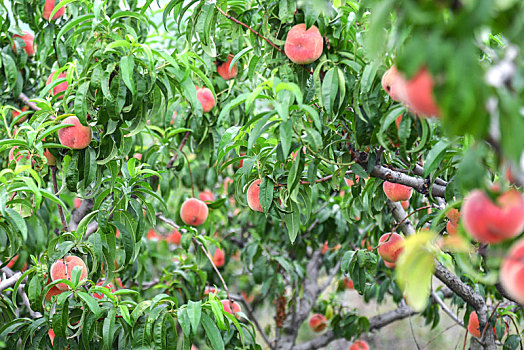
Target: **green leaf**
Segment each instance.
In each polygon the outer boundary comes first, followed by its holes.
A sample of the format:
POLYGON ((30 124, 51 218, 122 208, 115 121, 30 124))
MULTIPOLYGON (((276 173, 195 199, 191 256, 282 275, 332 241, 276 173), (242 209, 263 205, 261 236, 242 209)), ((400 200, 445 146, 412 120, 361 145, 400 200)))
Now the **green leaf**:
POLYGON ((338 93, 339 85, 337 69, 332 67, 325 75, 322 84, 322 101, 328 115, 331 115, 333 112, 334 103, 338 93))
POLYGON ((273 199, 274 184, 273 183, 268 177, 263 177, 260 185, 259 192, 259 197, 260 203, 265 213, 268 213, 272 203, 273 199))
POLYGON ((426 160, 424 164, 424 170, 423 177, 426 177, 434 171, 440 164, 445 155, 447 149, 450 145, 449 141, 442 139, 435 145, 427 155, 426 160))
POLYGON ((125 56, 121 58, 120 63, 120 67, 122 75, 122 78, 125 84, 129 89, 134 96, 135 92, 135 86, 133 78, 134 64, 134 57, 132 56, 125 56))
POLYGON ((298 234, 300 227, 300 214, 298 205, 294 201, 291 204, 291 212, 284 215, 284 220, 288 233, 289 238, 291 243, 294 243, 298 234))
POLYGON ((197 334, 198 326, 199 326, 202 313, 201 311, 202 305, 201 301, 195 302, 194 302, 190 300, 188 301, 187 310, 187 314, 192 328, 193 334, 197 334))
POLYGON ((221 350, 225 349, 225 346, 219 330, 213 321, 205 312, 202 316, 202 325, 209 340, 214 350, 221 350))

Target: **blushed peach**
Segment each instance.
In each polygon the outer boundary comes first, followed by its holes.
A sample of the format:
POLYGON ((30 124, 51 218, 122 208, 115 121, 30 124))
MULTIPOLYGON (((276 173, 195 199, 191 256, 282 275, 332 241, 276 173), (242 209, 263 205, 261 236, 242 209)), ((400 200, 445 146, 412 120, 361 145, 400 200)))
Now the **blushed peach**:
POLYGON ((75 198, 74 201, 74 207, 77 209, 81 206, 82 202, 83 201, 79 198, 75 198))
POLYGON ((404 247, 404 238, 400 235, 396 233, 387 233, 382 235, 379 240, 378 253, 383 260, 391 263, 395 263, 402 252, 404 247))
POLYGON ((212 202, 215 200, 215 196, 214 195, 211 191, 207 190, 206 190, 199 193, 199 198, 201 201, 208 202, 212 202))
POLYGON ((354 285, 352 280, 346 277, 344 279, 344 284, 346 289, 354 290, 352 289, 354 289, 354 285))
POLYGON ((241 308, 239 304, 233 301, 230 302, 228 299, 223 299, 225 300, 221 300, 221 302, 224 308, 224 311, 233 315, 235 315, 239 312, 241 312, 241 308))
POLYGON ((45 297, 46 302, 47 301, 51 301, 52 297, 58 295, 59 295, 64 292, 63 291, 59 289, 55 286, 51 287, 45 297))
POLYGON ((457 209, 453 208, 446 213, 446 217, 450 220, 456 225, 457 225, 460 218, 460 213, 457 209))
POLYGON ((178 230, 176 229, 174 229, 172 233, 168 236, 166 238, 166 242, 173 244, 180 245, 182 236, 178 230))
POLYGON ((385 261, 384 262, 385 266, 390 269, 394 269, 396 266, 396 264, 394 263, 389 262, 385 261))
POLYGON ((250 185, 247 191, 247 201, 250 208, 255 211, 262 212, 263 212, 263 209, 260 203, 259 197, 259 193, 261 181, 260 179, 257 179, 250 185))
POLYGON ((323 49, 323 39, 317 27, 313 25, 308 29, 306 31, 306 25, 302 23, 296 25, 290 29, 287 35, 284 47, 285 55, 293 62, 299 64, 308 64, 314 62, 322 55, 323 49))
MULTIPOLYGON (((15 147, 12 147, 8 155, 8 158, 10 162, 14 160, 15 160, 16 163, 20 162, 22 160, 23 156, 22 152, 19 150, 18 149, 19 147, 17 146, 13 146, 15 147), (16 150, 16 155, 15 153, 16 150), (16 156, 16 160, 15 158, 16 156)), ((28 161, 31 157, 30 154, 27 154, 26 159, 28 159, 28 161)))
POLYGON ((58 130, 58 137, 61 144, 72 149, 84 149, 89 146, 92 139, 92 132, 90 127, 82 125, 79 119, 75 116, 71 116, 64 119, 61 123, 62 125, 69 124, 73 124, 73 126, 66 127, 58 130))
POLYGON ((209 88, 203 87, 201 88, 197 87, 196 90, 197 98, 200 102, 202 106, 204 112, 206 112, 206 113, 211 111, 215 105, 215 100, 213 94, 209 88))
POLYGON ((401 205, 404 210, 406 210, 409 206, 409 201, 405 200, 407 201, 401 201, 401 205))
POLYGON ((218 65, 217 70, 218 74, 225 80, 229 80, 232 79, 236 77, 238 73, 238 66, 236 63, 230 68, 234 55, 230 54, 229 54, 226 61, 218 65))
POLYGON ((44 156, 46 157, 48 166, 53 166, 57 164, 57 160, 55 156, 47 149, 45 149, 43 153, 44 156))
MULTIPOLYGON (((82 259, 76 256, 68 256, 63 259, 58 260, 52 264, 50 271, 51 280, 54 281, 61 279, 66 279, 71 281, 71 275, 74 267, 79 266, 81 269, 80 280, 86 279, 88 275, 87 267, 82 259)), ((63 291, 68 290, 69 287, 64 283, 60 283, 55 286, 59 289, 63 291)))
POLYGON ((188 198, 182 205, 180 211, 180 216, 183 222, 188 225, 194 226, 198 226, 204 223, 208 216, 209 210, 205 202, 195 198, 188 198))
POLYGON ((524 240, 520 240, 512 246, 508 255, 503 260, 500 270, 500 282, 504 289, 513 299, 521 304, 524 304, 524 240))
MULTIPOLYGON (((116 289, 111 282, 105 285, 105 287, 113 293, 117 290, 116 289)), ((102 299, 105 295, 106 294, 101 294, 95 293, 94 292, 93 297, 97 299, 102 299)), ((104 284, 104 280, 100 280, 96 285, 99 286, 103 286, 104 284)))
MULTIPOLYGON (((403 75, 399 72, 395 66, 392 66, 385 72, 383 76, 381 81, 382 87, 391 98, 395 101, 406 103, 407 99, 406 86, 406 81, 403 75)), ((397 130, 400 123, 400 122, 397 123, 397 130)), ((401 120, 402 116, 399 117, 401 120)))
MULTIPOLYGON (((45 0, 44 7, 42 15, 43 18, 49 21, 50 21, 50 16, 56 5, 55 4, 55 0, 45 0)), ((67 6, 64 6, 58 10, 52 18, 51 20, 55 20, 60 17, 64 15, 66 7, 67 6)), ((56 1, 59 2, 58 0, 56 1)))
POLYGON ((225 262, 225 253, 222 249, 218 248, 217 248, 214 253, 213 257, 213 261, 215 265, 215 266, 219 268, 224 266, 225 262))
MULTIPOLYGON (((9 262, 9 263, 5 266, 11 269, 13 268, 17 261, 19 257, 19 255, 15 255, 9 262)), ((22 272, 27 270, 28 265, 27 262, 25 262, 21 269, 22 272)))
MULTIPOLYGON (((17 38, 21 38, 23 41, 25 45, 23 49, 27 54, 30 57, 34 55, 34 45, 33 47, 34 39, 34 35, 26 31, 23 31, 23 35, 20 35, 16 34, 12 37, 17 38)), ((13 50, 15 53, 17 52, 16 47, 17 46, 13 45, 13 50)))
POLYGON ((325 316, 317 313, 317 314, 312 315, 309 321, 309 325, 311 329, 315 332, 320 332, 324 330, 327 326, 327 320, 325 316))
MULTIPOLYGON (((21 113, 14 110, 11 111, 13 119, 13 120, 17 118, 21 113)), ((16 125, 20 124, 26 120, 27 119, 27 115, 20 118, 21 119, 16 122, 16 125)), ((21 110, 22 113, 27 111, 30 109, 26 106, 23 106, 21 110)))
MULTIPOLYGON (((61 95, 57 98, 63 98, 64 95, 62 94, 61 93, 67 90, 68 89, 68 85, 67 81, 65 81, 55 86, 51 91, 52 95, 56 95, 60 94, 61 95)), ((55 77, 55 72, 52 72, 49 76, 47 80, 46 85, 50 85, 54 79, 55 80, 60 79, 67 78, 67 74, 65 71, 56 76, 55 77)))
POLYGON ((416 113, 423 116, 439 116, 439 110, 433 96, 433 86, 434 84, 432 76, 426 68, 421 68, 414 77, 406 82, 405 86, 407 99, 410 109, 416 113))
POLYGON ((161 239, 161 236, 157 234, 157 232, 153 229, 149 229, 151 230, 148 230, 146 237, 148 240, 152 240, 157 241, 161 239))
POLYGON ((450 220, 449 220, 446 225, 446 231, 447 231, 449 235, 456 235, 457 233, 457 226, 450 220))
POLYGON ((357 340, 350 346, 349 350, 368 350, 370 349, 368 344, 366 341, 362 340, 357 340))
POLYGON ((395 202, 402 201, 406 201, 410 199, 412 194, 412 188, 401 184, 389 182, 388 180, 383 183, 383 190, 386 195, 391 201, 395 202))

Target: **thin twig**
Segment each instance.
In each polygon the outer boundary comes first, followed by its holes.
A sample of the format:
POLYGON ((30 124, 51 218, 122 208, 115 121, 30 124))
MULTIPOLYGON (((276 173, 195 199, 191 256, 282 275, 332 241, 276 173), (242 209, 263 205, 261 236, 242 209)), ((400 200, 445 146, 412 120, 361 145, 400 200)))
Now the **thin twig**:
POLYGON ((421 207, 416 209, 404 217, 392 230, 392 232, 395 232, 398 227, 407 219, 412 215, 419 211, 427 209, 429 209, 432 207, 429 205, 427 206, 421 207))
MULTIPOLYGON (((166 166, 167 169, 169 169, 173 167, 173 164, 175 160, 176 160, 178 156, 178 152, 176 152, 168 162, 166 166)), ((188 137, 191 132, 192 131, 187 131, 184 136, 180 144, 178 149, 181 150, 184 146, 187 141, 188 137)))
POLYGON ((463 322, 459 320, 457 316, 453 313, 438 295, 433 291, 431 291, 431 295, 432 297, 446 314, 457 324, 464 328, 465 328, 463 322))
POLYGON ((248 315, 255 325, 257 329, 268 346, 271 350, 275 349, 274 348, 271 343, 267 335, 262 328, 258 322, 249 304, 242 294, 237 296, 235 295, 232 297, 242 302, 248 315))
MULTIPOLYGON (((59 196, 58 193, 58 187, 56 175, 57 169, 56 165, 50 167, 51 169, 53 187, 55 195, 59 196)), ((68 226, 65 217, 63 209, 61 205, 57 203, 58 207, 59 213, 63 228, 64 232, 69 232, 68 226)))

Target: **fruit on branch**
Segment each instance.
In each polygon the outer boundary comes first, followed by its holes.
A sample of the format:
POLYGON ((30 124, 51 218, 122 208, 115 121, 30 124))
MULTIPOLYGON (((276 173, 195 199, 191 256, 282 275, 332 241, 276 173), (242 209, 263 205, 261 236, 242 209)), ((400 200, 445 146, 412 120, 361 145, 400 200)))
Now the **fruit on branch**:
POLYGON ((312 315, 309 321, 309 325, 311 329, 315 332, 320 332, 324 330, 327 326, 327 320, 325 316, 317 313, 317 314, 312 315))
MULTIPOLYGON (((47 20, 50 21, 50 16, 55 7, 55 0, 45 0, 44 8, 43 10, 42 17, 47 20)), ((65 11, 65 5, 58 10, 52 18, 51 20, 55 20, 60 17, 64 15, 65 11)))
POLYGON ((325 241, 321 249, 321 254, 323 254, 327 253, 327 252, 329 249, 328 241, 325 241))
MULTIPOLYGON (((291 156, 293 160, 296 160, 297 155, 299 150, 298 150, 291 152, 291 156)), ((306 146, 303 146, 302 148, 302 152, 305 156, 306 152, 306 146)))
POLYGON ((79 198, 75 198, 74 201, 74 205, 75 209, 77 209, 81 206, 82 202, 83 201, 79 198))
POLYGON ((314 62, 322 55, 323 49, 323 39, 317 27, 313 25, 308 29, 306 31, 306 25, 302 23, 294 26, 288 31, 285 43, 284 50, 287 57, 293 62, 299 64, 308 64, 314 62))
POLYGON ((44 156, 46 157, 48 166, 53 166, 57 164, 57 161, 55 156, 47 149, 45 149, 43 153, 44 156))
MULTIPOLYGON (((470 313, 468 325, 467 328, 469 333, 473 336, 479 338, 482 336, 482 331, 484 330, 480 328, 479 323, 478 316, 476 311, 474 311, 470 313)), ((495 336, 495 338, 497 338, 496 325, 492 328, 495 336)), ((506 334, 507 330, 506 328, 504 334, 506 334)))
POLYGON ((389 199, 394 202, 405 201, 410 200, 412 193, 412 188, 401 184, 389 182, 388 180, 383 183, 383 190, 387 197, 389 199))
POLYGON ((220 289, 216 287, 209 286, 206 286, 205 290, 204 288, 204 295, 207 295, 211 293, 218 294, 220 291, 220 289))
POLYGON ((370 349, 368 344, 366 341, 362 340, 357 340, 350 346, 349 350, 368 350, 370 349))
POLYGON ((51 287, 45 297, 46 302, 47 301, 51 301, 52 297, 60 294, 64 292, 63 291, 59 289, 55 286, 51 287))
POLYGON ((382 235, 379 240, 378 253, 383 260, 390 263, 395 263, 402 252, 404 247, 404 238, 400 235, 396 233, 387 233, 382 235))
POLYGON ((206 202, 212 202, 215 200, 215 196, 214 195, 211 191, 207 190, 200 192, 199 195, 200 200, 206 202))
POLYGON ((344 281, 345 288, 348 289, 352 290, 354 289, 354 285, 352 280, 346 277, 345 276, 343 283, 344 281))
POLYGON ((389 262, 385 261, 384 262, 385 266, 390 269, 394 269, 396 266, 396 264, 394 263, 389 262))
POLYGON ((230 69, 231 63, 235 55, 229 54, 226 61, 218 65, 217 70, 218 74, 225 80, 230 80, 236 77, 238 73, 238 65, 235 63, 231 69, 230 71, 230 69))
MULTIPOLYGON (((51 92, 53 96, 59 94, 61 95, 57 98, 63 98, 64 95, 62 94, 61 93, 65 91, 68 89, 68 85, 67 81, 65 81, 55 86, 51 91, 51 92)), ((65 78, 67 78, 67 74, 65 71, 57 75, 55 78, 55 72, 52 72, 49 76, 46 82, 46 85, 50 85, 54 79, 55 80, 65 78)))
POLYGON ((174 229, 172 233, 165 238, 166 242, 171 244, 180 245, 182 236, 180 232, 176 229, 174 229))
POLYGON ((424 116, 439 116, 439 110, 433 96, 433 89, 434 81, 429 71, 425 67, 420 69, 414 77, 405 83, 405 88, 407 100, 410 109, 415 113, 424 116))
MULTIPOLYGON (((15 255, 7 264, 6 267, 12 269, 16 263, 19 257, 19 255, 15 255)), ((21 269, 22 272, 27 270, 28 265, 27 262, 25 262, 21 269)))
POLYGON ((462 209, 463 224, 468 233, 477 241, 483 243, 496 243, 513 238, 520 234, 524 228, 524 199, 521 194, 516 190, 512 189, 498 196, 495 204, 482 190, 475 190, 470 193, 463 202, 462 209))
POLYGON ((196 92, 197 98, 200 102, 202 106, 204 112, 210 112, 215 105, 215 102, 213 94, 209 88, 203 87, 196 87, 196 92))
POLYGON ((446 226, 446 230, 449 235, 453 235, 452 236, 457 234, 457 226, 458 225, 454 224, 451 220, 447 222, 446 226))
POLYGON ((148 230, 148 231, 146 236, 147 240, 152 240, 157 241, 161 239, 162 238, 159 234, 158 236, 157 232, 153 229, 148 230))
POLYGON ((194 226, 198 226, 204 223, 208 216, 209 210, 205 202, 195 198, 188 198, 182 205, 180 211, 180 216, 183 222, 188 225, 194 226))
MULTIPOLYGON (((111 282, 104 286, 108 289, 113 293, 117 290, 116 289, 111 282)), ((102 299, 105 295, 103 294, 101 295, 97 293, 95 293, 94 292, 93 297, 97 299, 102 299)), ((99 286, 103 286, 104 284, 104 280, 101 280, 95 285, 99 286)))
MULTIPOLYGON (((11 111, 13 119, 16 119, 21 113, 17 111, 13 110, 11 111)), ((27 115, 25 116, 24 116, 19 120, 16 123, 16 125, 18 125, 25 121, 27 119, 27 115)), ((29 110, 30 109, 26 106, 23 106, 21 110, 21 112, 25 112, 29 110)))
POLYGON ((220 267, 224 266, 225 262, 225 253, 222 249, 218 248, 217 248, 214 253, 213 257, 213 261, 216 267, 220 268, 220 267))
POLYGON ((453 208, 446 213, 446 217, 456 225, 457 225, 460 218, 460 213, 457 209, 453 208))
MULTIPOLYGON (((71 281, 71 275, 74 267, 79 266, 81 269, 80 280, 85 280, 88 276, 88 272, 87 267, 82 259, 76 256, 68 256, 63 259, 58 260, 52 264, 50 271, 51 280, 54 281, 61 279, 66 279, 71 281)), ((64 283, 60 283, 55 286, 59 289, 63 291, 68 290, 69 287, 64 283)))
MULTIPOLYGON (((16 163, 17 163, 22 160, 23 156, 22 152, 17 149, 20 147, 16 146, 13 146, 15 147, 12 147, 8 155, 9 162, 13 161, 14 159, 16 163), (16 150, 16 155, 15 153, 16 150), (16 156, 16 160, 15 158, 16 156)), ((31 157, 30 154, 27 154, 26 159, 28 159, 28 161, 31 157)))
POLYGON ((92 139, 92 132, 90 127, 82 125, 79 119, 75 116, 71 116, 64 119, 61 123, 62 125, 69 124, 73 124, 73 126, 66 127, 58 130, 58 137, 61 144, 72 149, 84 149, 89 146, 92 139))
POLYGON ((255 211, 262 212, 263 212, 263 209, 260 203, 259 197, 259 193, 261 181, 261 179, 257 179, 248 187, 247 194, 247 201, 250 208, 255 211))
MULTIPOLYGON (((23 48, 26 53, 30 57, 34 55, 34 45, 33 47, 34 41, 34 35, 26 31, 23 31, 23 35, 14 34, 13 38, 17 38, 17 37, 22 39, 25 45, 23 48)), ((17 50, 16 47, 13 43, 13 50, 16 54, 17 50)))
POLYGON ((513 299, 521 304, 524 304, 524 240, 520 240, 513 245, 508 255, 503 260, 500 270, 500 281, 503 288, 513 299))
MULTIPOLYGON (((396 67, 392 66, 385 72, 383 76, 381 81, 382 87, 391 98, 396 101, 407 103, 406 85, 406 81, 402 73, 398 71, 396 67)), ((397 130, 400 123, 400 122, 397 123, 397 130)), ((402 119, 402 116, 398 117, 402 119)))
POLYGON ((239 312, 241 312, 241 308, 239 304, 233 301, 230 302, 228 299, 223 299, 225 300, 221 300, 221 302, 224 308, 224 311, 231 314, 236 316, 237 317, 239 316, 235 315, 239 312))
POLYGON ((52 328, 51 327, 48 331, 48 335, 51 341, 51 342, 53 346, 55 335, 55 334, 52 328))
POLYGON ((403 201, 401 201, 401 205, 404 210, 408 210, 407 209, 409 206, 409 201, 407 200, 403 201))

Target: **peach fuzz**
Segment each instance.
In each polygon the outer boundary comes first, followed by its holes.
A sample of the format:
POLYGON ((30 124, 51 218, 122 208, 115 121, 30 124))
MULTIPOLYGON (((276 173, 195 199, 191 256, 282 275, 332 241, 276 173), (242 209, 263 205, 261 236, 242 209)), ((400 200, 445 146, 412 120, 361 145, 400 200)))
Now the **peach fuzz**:
POLYGON ((207 190, 206 190, 199 193, 199 198, 201 201, 208 202, 212 202, 215 200, 215 196, 214 195, 211 191, 207 190))
POLYGON ((217 248, 214 253, 213 258, 213 262, 215 265, 215 266, 220 268, 220 267, 224 266, 225 262, 225 253, 222 249, 218 248, 217 248))
MULTIPOLYGON (((84 280, 88 277, 88 273, 87 268, 83 260, 76 256, 68 256, 63 259, 58 260, 52 264, 50 271, 51 280, 54 281, 61 279, 66 279, 71 281, 71 274, 75 266, 79 266, 81 269, 80 280, 84 280)), ((55 286, 59 289, 63 291, 68 290, 69 287, 64 283, 60 283, 55 286)))
POLYGON ((194 226, 198 226, 204 223, 208 216, 209 211, 207 205, 202 201, 198 199, 194 198, 188 198, 182 205, 180 211, 180 216, 183 222, 188 225, 194 226))
POLYGON ((405 86, 407 99, 410 109, 417 114, 425 116, 439 116, 439 110, 433 96, 433 89, 434 81, 429 71, 425 68, 421 68, 414 77, 406 82, 405 86))
MULTIPOLYGON (((42 14, 42 17, 47 20, 50 21, 50 16, 55 7, 55 0, 45 0, 44 7, 42 14)), ((60 17, 64 15, 66 6, 65 8, 65 6, 59 9, 52 18, 51 20, 55 20, 60 17)))
POLYGON ((477 241, 483 243, 496 243, 513 238, 520 234, 524 228, 524 199, 518 190, 510 190, 504 193, 497 198, 495 204, 482 190, 473 190, 466 198, 462 206, 462 222, 467 232, 477 241))
POLYGON ((349 350, 368 350, 370 349, 368 343, 365 341, 361 340, 357 340, 350 346, 349 350))
POLYGON ((378 253, 383 260, 390 263, 395 263, 402 252, 403 251, 404 239, 402 236, 396 233, 387 233, 382 235, 379 240, 378 253))
POLYGON ((233 59, 234 55, 230 54, 229 54, 226 61, 218 65, 217 70, 218 74, 225 80, 230 80, 236 77, 238 73, 238 66, 239 65, 235 64, 230 69, 231 63, 233 59))
POLYGON ((302 23, 296 25, 289 30, 285 41, 284 50, 287 57, 293 62, 299 64, 308 64, 314 62, 322 55, 323 49, 323 39, 317 27, 313 25, 313 26, 306 30, 306 25, 302 23))
POLYGON ((236 313, 241 312, 241 308, 239 304, 233 301, 231 302, 227 299, 223 299, 225 300, 221 300, 221 302, 224 308, 224 311, 231 314, 235 315, 236 313))
POLYGON ((311 329, 315 332, 320 332, 324 330, 327 326, 327 320, 325 316, 321 314, 316 314, 312 315, 309 321, 309 325, 311 329))
POLYGON ((261 181, 260 179, 257 179, 250 185, 247 191, 247 201, 250 208, 255 211, 262 212, 263 212, 263 209, 260 203, 259 197, 259 193, 261 181))
POLYGON ((174 229, 172 233, 166 237, 165 241, 171 244, 180 245, 182 236, 178 230, 176 229, 174 229))
MULTIPOLYGON (((55 86, 50 92, 52 95, 56 95, 61 93, 67 90, 69 85, 68 85, 67 81, 65 81, 55 86)), ((65 78, 67 78, 67 73, 65 72, 60 73, 58 76, 55 76, 55 72, 52 72, 49 76, 46 82, 46 85, 50 85, 54 79, 55 80, 65 78)), ((64 94, 62 94, 57 98, 63 98, 64 94)))
POLYGON ((203 87, 201 88, 197 87, 196 90, 197 99, 199 100, 202 106, 204 112, 206 113, 211 111, 215 105, 215 102, 213 94, 209 88, 203 87))
POLYGON ((524 304, 524 240, 521 240, 513 245, 508 255, 503 260, 500 270, 500 282, 506 292, 516 301, 521 304, 524 304))
MULTIPOLYGON (((117 290, 116 289, 113 285, 112 283, 108 283, 108 284, 104 286, 104 280, 100 280, 96 285, 97 286, 103 286, 109 290, 113 293, 117 290)), ((97 299, 102 299, 105 295, 106 294, 101 294, 95 293, 94 292, 93 297, 97 299)))
POLYGON ((79 119, 75 116, 71 116, 62 120, 61 125, 69 124, 73 124, 73 126, 66 127, 58 130, 58 137, 61 144, 72 149, 84 149, 89 146, 92 139, 92 132, 90 127, 82 125, 79 119))
MULTIPOLYGON (((382 87, 386 92, 393 100, 405 103, 407 102, 406 91, 406 81, 403 75, 399 72, 395 66, 392 66, 385 72, 382 78, 381 83, 382 87)), ((398 130, 398 124, 400 124, 400 120, 397 125, 398 130)), ((401 120, 402 116, 399 117, 401 120)))
MULTIPOLYGON (((23 35, 14 34, 13 38, 21 38, 23 41, 25 45, 23 49, 27 54, 30 57, 34 55, 34 35, 26 31, 23 31, 23 35)), ((17 46, 13 45, 13 50, 15 53, 17 52, 16 47, 17 46)))
POLYGON ((394 202, 405 201, 410 200, 412 193, 412 188, 401 184, 389 182, 388 180, 383 183, 383 190, 387 197, 389 199, 394 202))

